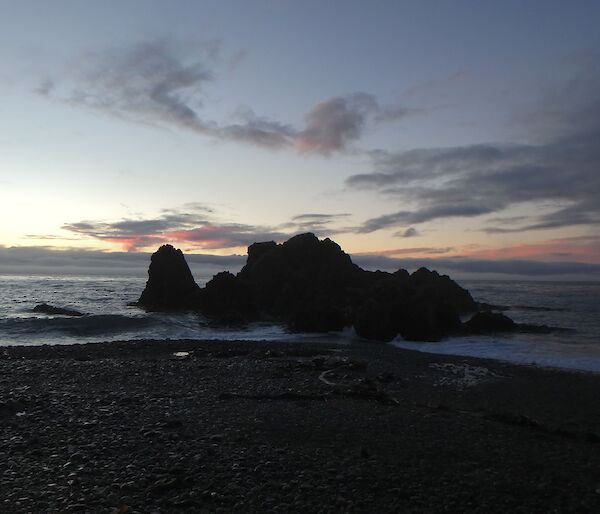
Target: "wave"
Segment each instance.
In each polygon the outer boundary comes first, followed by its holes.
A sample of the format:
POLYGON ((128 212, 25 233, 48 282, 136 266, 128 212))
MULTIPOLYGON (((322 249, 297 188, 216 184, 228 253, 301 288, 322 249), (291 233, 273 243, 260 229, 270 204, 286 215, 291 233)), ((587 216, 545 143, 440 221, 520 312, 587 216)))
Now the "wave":
POLYGON ((541 306, 521 305, 516 305, 512 308, 528 311, 547 312, 563 312, 569 309, 562 307, 551 307, 541 306))
POLYGON ((160 323, 158 318, 147 316, 130 316, 115 314, 100 314, 98 315, 89 315, 73 318, 65 318, 61 317, 51 318, 32 317, 24 318, 12 318, 0 320, 0 333, 18 336, 48 334, 60 334, 83 337, 96 336, 123 332, 144 330, 160 323))

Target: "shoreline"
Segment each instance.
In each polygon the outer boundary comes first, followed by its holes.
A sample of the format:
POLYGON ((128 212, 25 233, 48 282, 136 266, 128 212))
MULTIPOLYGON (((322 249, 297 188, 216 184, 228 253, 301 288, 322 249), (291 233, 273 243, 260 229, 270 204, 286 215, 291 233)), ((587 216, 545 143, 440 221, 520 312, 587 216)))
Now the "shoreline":
MULTIPOLYGON (((506 358, 482 356, 447 352, 437 352, 429 350, 422 350, 401 346, 405 341, 392 341, 388 343, 372 342, 353 336, 336 335, 329 340, 327 336, 334 333, 325 333, 323 334, 315 334, 315 341, 311 341, 310 334, 304 334, 302 339, 295 340, 291 339, 280 340, 276 338, 272 339, 248 339, 192 338, 172 339, 156 338, 120 339, 109 341, 96 341, 53 343, 25 343, 17 344, 11 343, 0 347, 0 354, 7 348, 42 348, 65 347, 78 347, 88 345, 109 345, 136 344, 148 344, 166 342, 174 344, 181 342, 185 344, 193 343, 200 344, 234 344, 243 343, 268 345, 272 343, 277 344, 320 344, 324 345, 331 344, 376 346, 381 345, 394 349, 399 352, 405 352, 423 354, 441 357, 453 357, 501 363, 516 366, 521 366, 553 371, 600 376, 600 370, 571 367, 515 360, 510 360, 506 358)), ((433 343, 416 343, 425 346, 429 344, 443 345, 444 341, 433 343)))
POLYGON ((600 405, 600 376, 516 365, 493 360, 425 353, 369 343, 254 342, 174 341, 160 340, 66 345, 5 347, 0 350, 0 455, 4 461, 0 483, 1 506, 6 510, 36 512, 256 512, 397 512, 503 512, 509 511, 597 512, 600 508, 600 405))

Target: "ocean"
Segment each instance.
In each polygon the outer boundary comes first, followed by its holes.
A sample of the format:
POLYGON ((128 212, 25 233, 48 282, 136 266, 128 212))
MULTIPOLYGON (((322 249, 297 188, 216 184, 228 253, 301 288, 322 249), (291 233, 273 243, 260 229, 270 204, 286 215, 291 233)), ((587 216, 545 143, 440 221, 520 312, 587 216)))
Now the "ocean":
MULTIPOLYGON (((258 323, 241 329, 217 329, 206 326, 203 319, 196 314, 148 313, 127 304, 138 298, 145 285, 144 277, 27 276, 0 275, 0 346, 84 343, 141 339, 198 339, 227 340, 347 341, 358 339, 352 330, 321 335, 288 333, 281 325, 258 323), (39 302, 74 309, 86 314, 81 317, 55 316, 31 312, 39 302)), ((391 343, 398 347, 429 352, 490 358, 513 362, 589 371, 600 373, 600 283, 509 281, 484 281, 464 280, 459 283, 471 292, 476 301, 509 307, 505 313, 517 322, 546 325, 570 329, 570 331, 550 334, 517 334, 452 338, 436 343, 415 343, 397 339, 391 343)))

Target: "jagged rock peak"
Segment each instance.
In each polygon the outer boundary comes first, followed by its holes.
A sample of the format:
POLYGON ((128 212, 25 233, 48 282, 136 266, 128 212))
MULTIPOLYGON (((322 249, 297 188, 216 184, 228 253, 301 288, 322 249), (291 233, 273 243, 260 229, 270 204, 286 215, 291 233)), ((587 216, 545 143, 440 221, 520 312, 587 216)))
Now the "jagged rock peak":
POLYGON ((148 280, 137 304, 149 310, 169 310, 185 308, 192 306, 199 288, 193 277, 182 251, 169 244, 164 244, 151 257, 151 261, 148 271, 148 280))
POLYGON ((273 265, 277 268, 285 267, 300 268, 329 268, 340 267, 344 269, 358 269, 352 262, 349 255, 344 252, 338 244, 328 238, 321 240, 313 233, 303 233, 292 237, 280 245, 273 241, 254 243, 248 247, 248 259, 240 275, 247 276, 259 270, 263 272, 269 269, 273 272, 273 265))

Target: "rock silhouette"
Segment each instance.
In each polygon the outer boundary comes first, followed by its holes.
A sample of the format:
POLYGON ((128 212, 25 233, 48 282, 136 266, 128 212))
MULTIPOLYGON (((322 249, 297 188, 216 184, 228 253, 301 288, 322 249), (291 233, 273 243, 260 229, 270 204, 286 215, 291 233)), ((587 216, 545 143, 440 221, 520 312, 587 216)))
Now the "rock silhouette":
POLYGON ((59 315, 75 317, 79 317, 84 316, 84 313, 71 309, 54 306, 44 303, 36 305, 33 309, 33 312, 48 314, 53 315, 59 315))
POLYGON ((232 273, 225 271, 215 275, 200 292, 198 309, 211 318, 211 324, 218 326, 237 326, 257 318, 251 292, 245 283, 239 280, 232 273))
POLYGON ((512 332, 517 331, 518 326, 514 321, 503 314, 486 311, 475 314, 469 321, 464 324, 464 328, 467 333, 472 333, 477 334, 499 332, 512 332))
POLYGON ((199 288, 194 279, 182 252, 168 244, 160 247, 151 257, 151 261, 148 272, 148 280, 137 304, 149 311, 164 311, 186 309, 194 309, 198 303, 199 288))
POLYGON ((226 272, 218 273, 201 289, 196 285, 182 253, 169 245, 162 246, 152 257, 147 285, 137 304, 149 310, 192 309, 209 318, 211 325, 236 325, 259 320, 285 323, 290 331, 313 332, 337 331, 351 325, 361 337, 378 341, 388 341, 399 335, 411 341, 435 341, 463 330, 459 316, 477 311, 477 306, 470 294, 447 276, 422 268, 410 274, 404 269, 394 273, 366 271, 357 266, 338 244, 327 238, 320 240, 312 233, 296 235, 284 243, 266 242, 253 243, 248 249, 247 263, 237 275, 226 272))
POLYGON ((353 263, 337 244, 329 239, 319 240, 314 234, 308 233, 296 236, 279 245, 272 242, 254 244, 249 247, 247 263, 236 277, 251 291, 254 304, 262 317, 284 321, 293 331, 320 332, 334 330, 339 330, 349 323, 351 291, 352 285, 360 280, 361 269, 353 263))
POLYGON ((463 324, 463 332, 469 334, 507 333, 512 332, 536 334, 547 334, 559 332, 570 332, 573 330, 554 326, 517 323, 503 314, 485 311, 476 313, 470 320, 463 324))

